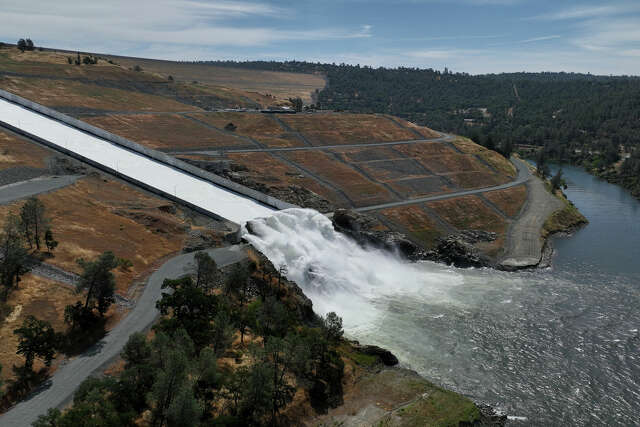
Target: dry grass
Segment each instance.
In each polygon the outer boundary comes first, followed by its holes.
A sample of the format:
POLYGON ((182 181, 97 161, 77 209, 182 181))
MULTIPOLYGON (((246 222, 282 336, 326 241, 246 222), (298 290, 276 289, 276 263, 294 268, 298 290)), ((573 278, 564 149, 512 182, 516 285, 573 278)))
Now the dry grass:
POLYGON ((467 172, 446 174, 448 178, 459 187, 463 189, 470 189, 495 186, 509 182, 510 178, 490 172, 478 171, 480 172, 467 172))
POLYGON ((422 143, 407 144, 394 146, 395 150, 408 156, 418 159, 420 159, 432 156, 455 154, 455 151, 450 148, 445 144, 442 143, 424 142, 422 143))
POLYGON ((401 124, 401 125, 405 127, 413 130, 421 134, 424 138, 429 139, 437 138, 441 135, 439 133, 427 127, 418 125, 416 124, 394 116, 394 120, 401 124))
POLYGON ((46 168, 48 159, 52 153, 45 149, 8 133, 0 130, 0 169, 5 169, 20 166, 39 168, 46 168))
POLYGON ((506 228, 506 222, 479 198, 475 196, 465 196, 457 198, 430 202, 426 204, 432 209, 445 221, 454 227, 460 230, 470 229, 491 231, 499 233, 503 233, 506 228))
POLYGON ((84 119, 89 123, 154 149, 160 149, 215 148, 227 147, 238 148, 252 146, 251 143, 237 137, 210 128, 177 114, 142 114, 140 115, 113 115, 94 117, 84 119))
MULTIPOLYGON (((155 262, 167 255, 179 251, 186 236, 185 222, 177 216, 165 212, 158 208, 169 205, 166 201, 150 196, 122 183, 104 180, 98 177, 88 177, 71 186, 40 196, 40 200, 45 204, 47 214, 51 219, 51 227, 59 244, 54 256, 48 262, 66 270, 78 273, 80 269, 76 262, 79 257, 92 258, 105 251, 113 251, 117 256, 131 260, 133 265, 129 271, 115 270, 118 290, 125 291, 134 279, 144 275, 155 262)), ((0 213, 3 218, 10 212, 17 213, 24 202, 20 201, 6 206, 0 206, 0 213)))
POLYGON ((268 115, 255 113, 244 113, 217 112, 213 113, 191 114, 194 117, 222 130, 228 123, 233 123, 236 127, 234 133, 252 138, 264 144, 269 147, 288 147, 304 145, 302 140, 290 132, 285 131, 274 119, 272 115, 268 115))
POLYGON ((505 213, 508 217, 515 217, 521 210, 527 198, 527 192, 525 184, 511 188, 484 193, 484 196, 492 202, 505 213))
POLYGON ((343 199, 332 190, 303 174, 298 170, 275 158, 268 153, 229 153, 228 157, 237 163, 245 166, 249 169, 251 178, 257 182, 272 186, 281 187, 287 187, 290 185, 297 185, 307 189, 323 197, 337 206, 344 206, 343 199))
POLYGON ((41 104, 55 109, 65 107, 82 108, 96 110, 121 111, 176 111, 197 110, 197 107, 190 106, 165 97, 120 89, 103 87, 93 84, 70 80, 43 79, 39 78, 17 77, 0 77, 0 88, 41 104))
POLYGON ((322 152, 306 151, 308 152, 291 152, 287 153, 287 158, 301 165, 344 191, 353 201, 356 206, 365 206, 393 201, 394 199, 391 193, 382 186, 369 180, 361 174, 347 165, 339 162, 322 152))
POLYGON ((334 149, 330 152, 338 153, 347 161, 351 163, 357 163, 373 161, 402 159, 406 158, 404 155, 400 154, 390 147, 386 146, 381 147, 359 148, 344 148, 334 149))
POLYGON ((467 138, 462 137, 458 136, 452 143, 456 148, 465 153, 471 154, 480 153, 488 150, 487 149, 467 138))
MULTIPOLYGON (((32 274, 28 274, 22 277, 19 288, 10 294, 8 304, 13 307, 13 312, 0 323, 0 361, 3 366, 2 378, 7 379, 13 377, 11 368, 12 364, 19 365, 23 364, 23 358, 15 354, 19 339, 13 334, 13 330, 19 327, 27 316, 34 315, 39 319, 50 322, 56 331, 64 331, 64 307, 77 301, 79 297, 70 286, 62 284, 52 280, 36 276, 32 274)), ((37 369, 43 366, 40 362, 36 361, 35 368, 37 369)))
POLYGON ((455 153, 449 153, 444 155, 425 157, 419 160, 427 169, 437 174, 445 174, 453 172, 473 172, 482 171, 489 172, 489 169, 478 160, 478 159, 471 155, 455 153))
POLYGON ((419 206, 413 205, 387 209, 380 211, 381 214, 393 223, 398 224, 409 232, 411 237, 428 247, 434 246, 436 240, 444 234, 438 227, 433 219, 419 206))
POLYGON ((513 164, 498 153, 493 151, 487 150, 477 155, 483 159, 492 166, 500 173, 507 176, 514 178, 517 174, 517 170, 513 164))
POLYGON ((315 90, 324 88, 325 80, 320 75, 297 73, 277 72, 221 67, 206 64, 182 63, 170 61, 123 57, 111 57, 118 63, 127 67, 133 67, 138 64, 146 71, 157 73, 164 76, 172 75, 176 79, 182 81, 196 81, 212 85, 232 88, 248 92, 248 96, 252 96, 251 92, 255 93, 255 97, 264 101, 270 98, 271 102, 259 102, 263 104, 275 104, 278 100, 285 100, 291 97, 300 97, 306 102, 311 102, 311 95, 315 90), (265 97, 268 93, 276 98, 265 97))
POLYGON ((280 115, 281 120, 295 130, 304 134, 309 141, 316 145, 325 145, 357 143, 398 141, 416 139, 415 135, 409 131, 402 128, 387 118, 375 115, 343 113, 319 113, 312 114, 280 115))

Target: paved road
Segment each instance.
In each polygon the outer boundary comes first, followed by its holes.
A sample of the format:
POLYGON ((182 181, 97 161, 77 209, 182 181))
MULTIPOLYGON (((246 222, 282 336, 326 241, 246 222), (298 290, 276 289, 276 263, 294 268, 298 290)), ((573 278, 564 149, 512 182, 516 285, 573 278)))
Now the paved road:
MULTIPOLYGON (((541 237, 542 227, 549 216, 556 211, 563 208, 564 204, 561 200, 549 193, 544 184, 539 178, 533 177, 527 184, 527 201, 520 214, 511 225, 507 233, 507 241, 503 258, 499 264, 505 268, 513 269, 537 266, 541 260, 544 242, 541 237)), ((521 164, 524 163, 520 160, 515 160, 521 164)))
POLYGON ((347 148, 364 148, 422 143, 448 142, 455 138, 447 134, 441 134, 441 137, 430 139, 423 139, 407 140, 387 142, 376 142, 352 144, 331 145, 319 146, 285 147, 275 148, 240 149, 220 150, 167 150, 166 153, 194 154, 217 155, 224 153, 241 153, 264 152, 277 152, 298 151, 325 150, 347 148))
POLYGON ((0 204, 6 204, 21 199, 27 198, 35 195, 52 191, 72 184, 82 177, 81 175, 66 175, 64 176, 50 176, 40 177, 25 181, 10 184, 0 187, 0 204))
MULTIPOLYGON (((193 269, 193 253, 179 255, 169 260, 150 276, 143 292, 132 311, 122 320, 98 343, 82 355, 62 365, 43 387, 0 417, 0 425, 4 427, 29 426, 42 414, 52 407, 60 408, 70 402, 77 387, 90 375, 104 368, 118 356, 132 333, 145 330, 152 324, 159 314, 154 304, 162 295, 161 285, 165 278, 177 278, 186 274, 193 269)), ((207 251, 220 267, 238 262, 246 257, 245 247, 238 245, 233 247, 212 249, 207 251)))
POLYGON ((494 186, 462 191, 440 195, 430 196, 395 202, 375 205, 355 209, 356 211, 363 212, 383 209, 434 201, 441 200, 482 193, 492 191, 505 189, 526 183, 532 177, 528 169, 520 160, 514 159, 513 163, 519 173, 515 180, 505 184, 494 186))

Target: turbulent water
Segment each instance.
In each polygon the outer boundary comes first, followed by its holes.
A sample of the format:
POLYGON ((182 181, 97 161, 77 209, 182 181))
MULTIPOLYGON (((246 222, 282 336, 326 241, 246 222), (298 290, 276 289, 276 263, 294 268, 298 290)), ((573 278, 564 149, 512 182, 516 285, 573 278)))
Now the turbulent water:
POLYGON ((511 416, 513 424, 544 425, 637 425, 640 405, 640 267, 635 264, 612 271, 608 258, 638 260, 638 203, 617 194, 607 199, 613 190, 578 170, 568 169, 567 173, 577 204, 593 223, 573 238, 556 242, 560 252, 553 269, 513 274, 486 269, 456 269, 428 262, 412 264, 376 250, 365 250, 346 237, 334 231, 329 219, 311 210, 284 210, 271 217, 251 222, 253 234, 246 237, 278 266, 287 265, 289 278, 296 281, 311 299, 318 313, 335 311, 343 317, 347 334, 364 342, 377 344, 390 349, 407 365, 431 380, 501 409, 511 416), (607 244, 608 236, 616 239, 607 244))

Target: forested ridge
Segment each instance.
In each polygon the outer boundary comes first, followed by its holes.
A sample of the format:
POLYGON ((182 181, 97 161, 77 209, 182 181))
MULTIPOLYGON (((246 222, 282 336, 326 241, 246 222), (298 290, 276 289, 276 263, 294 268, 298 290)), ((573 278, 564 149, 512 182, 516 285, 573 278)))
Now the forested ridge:
POLYGON ((640 78, 632 76, 601 76, 573 73, 510 73, 473 76, 465 73, 455 73, 430 69, 398 68, 391 69, 347 65, 322 64, 293 61, 289 62, 269 62, 265 61, 241 62, 224 61, 214 63, 219 66, 231 66, 264 70, 302 72, 321 72, 327 76, 328 86, 315 97, 320 108, 360 112, 393 114, 432 128, 467 136, 491 148, 500 148, 506 145, 531 145, 543 148, 549 159, 583 165, 593 172, 630 189, 636 196, 640 195, 640 152, 640 78))

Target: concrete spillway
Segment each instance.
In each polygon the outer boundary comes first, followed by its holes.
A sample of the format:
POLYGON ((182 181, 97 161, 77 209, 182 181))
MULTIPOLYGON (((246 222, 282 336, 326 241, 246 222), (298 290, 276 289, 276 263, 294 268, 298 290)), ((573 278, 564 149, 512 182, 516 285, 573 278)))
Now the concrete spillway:
POLYGON ((0 120, 10 126, 60 148, 112 170, 123 176, 197 207, 239 224, 243 224, 248 220, 271 215, 276 209, 269 207, 250 198, 236 193, 206 180, 189 174, 179 169, 155 160, 144 155, 83 131, 19 105, 0 98, 0 120))

